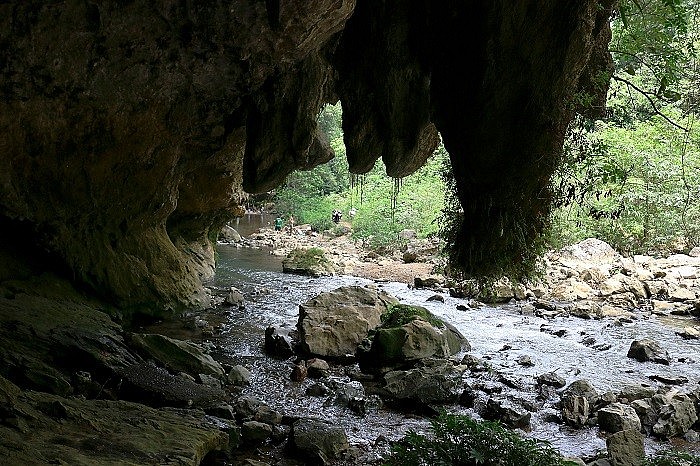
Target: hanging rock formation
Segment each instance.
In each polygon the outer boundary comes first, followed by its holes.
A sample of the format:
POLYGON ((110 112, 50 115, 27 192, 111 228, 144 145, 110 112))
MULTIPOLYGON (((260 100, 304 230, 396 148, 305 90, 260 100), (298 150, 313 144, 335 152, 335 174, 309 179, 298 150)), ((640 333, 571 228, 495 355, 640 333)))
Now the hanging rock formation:
MULTIPOLYGON (((0 6, 0 226, 29 249, 47 250, 77 283, 86 285, 125 309, 165 314, 207 304, 201 281, 213 273, 213 242, 221 226, 238 212, 247 193, 267 191, 281 183, 289 172, 328 161, 334 155, 316 125, 316 116, 324 104, 342 101, 347 152, 352 172, 366 173, 381 156, 389 175, 401 178, 423 165, 442 137, 451 157, 464 216, 462 260, 477 273, 483 266, 484 239, 493 251, 517 259, 523 245, 537 236, 549 211, 548 179, 558 162, 565 130, 574 113, 602 110, 611 63, 607 48, 612 0, 586 0, 573 4, 535 0, 521 2, 396 0, 176 1, 10 0, 0 6)), ((14 252, 14 260, 21 260, 23 252, 14 252)))

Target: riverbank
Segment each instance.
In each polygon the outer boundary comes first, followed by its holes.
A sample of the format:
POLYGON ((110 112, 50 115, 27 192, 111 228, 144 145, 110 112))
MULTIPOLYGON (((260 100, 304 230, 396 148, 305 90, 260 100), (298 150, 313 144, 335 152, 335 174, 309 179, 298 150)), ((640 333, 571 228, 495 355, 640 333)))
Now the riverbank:
MULTIPOLYGON (((416 276, 423 277, 431 274, 441 262, 438 252, 438 243, 433 240, 406 239, 404 247, 381 254, 363 245, 361 241, 351 239, 351 223, 341 222, 336 230, 344 234, 335 234, 331 231, 321 233, 312 231, 309 225, 296 226, 290 234, 289 228, 278 232, 268 225, 260 226, 246 236, 242 236, 224 232, 220 237, 220 241, 238 246, 265 249, 275 256, 285 257, 294 249, 320 248, 324 251, 326 258, 332 262, 339 274, 351 275, 378 281, 398 282, 413 285, 416 276), (406 253, 410 254, 411 260, 403 260, 406 253)), ((413 236, 409 231, 406 236, 413 236)))

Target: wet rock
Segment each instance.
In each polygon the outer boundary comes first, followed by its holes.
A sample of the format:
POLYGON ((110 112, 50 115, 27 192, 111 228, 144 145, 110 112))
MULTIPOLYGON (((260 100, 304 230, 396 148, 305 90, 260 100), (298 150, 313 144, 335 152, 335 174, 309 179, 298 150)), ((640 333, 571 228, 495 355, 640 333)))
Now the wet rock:
POLYGON ((475 390, 468 386, 466 386, 463 390, 458 399, 458 403, 462 406, 468 408, 472 408, 475 406, 475 402, 478 398, 478 395, 475 390))
POLYGON ((210 415, 223 419, 231 420, 235 420, 235 413, 234 408, 230 405, 226 403, 220 403, 205 409, 205 412, 210 415))
POLYGON ((258 445, 263 443, 271 437, 272 433, 272 426, 263 422, 255 421, 245 421, 241 426, 241 434, 244 444, 251 445, 258 445))
POLYGON ((300 382, 307 378, 308 372, 305 361, 301 361, 295 364, 290 375, 290 379, 296 382, 300 382))
POLYGON ((589 407, 593 407, 597 405, 600 397, 597 391, 587 379, 580 379, 573 382, 562 391, 562 397, 567 396, 581 396, 587 399, 589 407))
POLYGON ((653 434, 653 427, 658 419, 657 407, 656 403, 652 403, 651 397, 647 399, 641 399, 632 401, 630 405, 635 411, 640 419, 644 432, 649 435, 653 434))
POLYGON ((522 408, 511 401, 504 399, 488 398, 485 409, 481 414, 484 419, 491 420, 497 420, 512 428, 517 428, 526 429, 530 426, 531 413, 522 408))
POLYGON ((234 406, 236 413, 236 417, 241 421, 252 420, 257 412, 268 405, 263 401, 251 395, 246 395, 239 397, 234 406))
POLYGON ((192 374, 207 374, 221 379, 225 373, 222 366, 193 343, 156 334, 132 334, 131 339, 132 345, 141 350, 170 370, 192 374))
POLYGON ((436 294, 427 298, 427 301, 432 301, 443 302, 443 304, 445 300, 444 296, 437 294, 436 294))
POLYGON ((330 371, 330 367, 327 361, 319 358, 312 358, 314 359, 307 360, 306 365, 309 378, 321 378, 328 377, 330 371))
POLYGON ((481 372, 487 372, 490 368, 488 362, 483 359, 476 356, 472 354, 465 354, 459 364, 464 365, 471 371, 476 373, 481 372))
POLYGON ((220 389, 196 383, 184 378, 172 375, 166 370, 149 361, 149 362, 132 365, 120 371, 122 379, 121 388, 119 393, 120 397, 128 400, 142 402, 148 405, 157 407, 164 406, 186 407, 195 406, 205 407, 220 402, 225 396, 224 392, 220 389))
POLYGON ((340 456, 344 452, 348 450, 350 446, 345 432, 342 428, 320 420, 310 419, 301 419, 293 423, 290 434, 290 445, 298 456, 312 465, 324 465, 329 464, 340 456))
POLYGON ((692 399, 686 395, 678 394, 664 397, 666 402, 657 410, 658 414, 658 419, 653 428, 653 432, 657 435, 663 438, 667 438, 683 436, 698 419, 694 403, 692 399))
POLYGON ((649 375, 650 380, 655 380, 667 385, 682 385, 688 383, 688 378, 684 376, 668 376, 655 374, 653 375, 649 375))
POLYGON ((221 380, 217 378, 207 374, 197 374, 197 381, 203 385, 217 389, 222 389, 222 384, 221 380))
POLYGON ((325 357, 344 357, 349 354, 354 354, 358 345, 370 330, 378 326, 381 322, 380 317, 387 309, 389 304, 399 302, 395 298, 382 291, 358 286, 339 287, 331 292, 322 293, 299 306, 299 316, 297 325, 300 347, 304 353, 325 357))
POLYGON ((529 355, 521 355, 516 359, 516 363, 524 367, 530 367, 534 366, 534 363, 529 355))
POLYGON ((289 328, 287 329, 270 326, 265 329, 265 350, 268 355, 279 358, 285 359, 291 357, 294 353, 292 347, 292 341, 289 328))
POLYGON ((240 386, 249 384, 251 376, 251 374, 248 369, 241 365, 234 365, 231 369, 228 374, 227 379, 228 383, 234 386, 240 386))
POLYGON ((606 439, 607 450, 611 466, 643 466, 645 459, 644 437, 637 429, 626 429, 614 433, 606 439))
POLYGON ((228 305, 233 306, 243 307, 245 300, 243 295, 240 290, 235 287, 230 287, 229 291, 225 299, 224 303, 228 305))
POLYGON ((656 394, 656 389, 646 384, 640 385, 635 384, 633 385, 627 385, 622 388, 618 393, 617 397, 621 401, 626 403, 630 403, 635 400, 650 398, 656 394))
POLYGON ((384 389, 392 399, 404 401, 410 400, 424 403, 444 403, 456 400, 459 394, 458 390, 460 386, 462 370, 454 366, 449 361, 440 366, 430 367, 420 367, 405 371, 390 371, 384 375, 385 384, 384 389))
POLYGON ((263 405, 258 408, 255 413, 253 417, 255 421, 261 422, 272 425, 278 425, 282 423, 283 419, 283 415, 272 409, 268 405, 263 405))
POLYGON ((576 428, 580 428, 586 425, 590 415, 590 408, 589 403, 586 397, 578 395, 563 395, 561 402, 561 417, 566 424, 576 428))
POLYGON ((335 402, 340 405, 348 406, 353 399, 360 399, 365 397, 365 390, 363 385, 358 381, 347 381, 335 379, 330 381, 335 392, 335 402))
POLYGON ((641 432, 641 422, 635 411, 631 406, 618 403, 613 403, 608 406, 602 408, 597 412, 599 428, 604 432, 613 433, 628 429, 633 429, 641 432))
POLYGON ((325 384, 321 383, 314 383, 306 389, 306 395, 311 396, 324 396, 329 393, 329 388, 325 384))
POLYGON ((387 320, 368 337, 357 349, 357 358, 361 371, 369 373, 380 373, 392 369, 410 367, 416 364, 420 360, 428 358, 448 358, 464 349, 470 350, 469 343, 463 335, 453 326, 436 317, 423 307, 399 304, 392 307, 392 312, 397 309, 395 316, 400 313, 406 313, 411 315, 408 322, 401 325, 402 319, 398 322, 387 320))
POLYGON ((664 350, 661 347, 658 343, 651 339, 642 339, 633 341, 628 351, 627 356, 642 362, 650 361, 656 363, 668 365, 670 364, 670 359, 668 353, 664 350))
POLYGON ((541 385, 548 385, 557 388, 563 388, 566 384, 566 380, 554 372, 549 372, 547 373, 541 374, 536 377, 537 383, 541 385))

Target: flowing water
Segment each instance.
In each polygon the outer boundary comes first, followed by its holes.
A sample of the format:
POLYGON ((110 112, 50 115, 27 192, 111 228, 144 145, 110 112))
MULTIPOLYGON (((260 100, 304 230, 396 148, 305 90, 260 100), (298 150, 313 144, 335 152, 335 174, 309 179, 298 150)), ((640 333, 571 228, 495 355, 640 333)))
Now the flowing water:
MULTIPOLYGON (((459 310, 456 306, 467 302, 444 294, 444 302, 427 300, 435 291, 412 289, 402 283, 380 283, 376 284, 403 302, 421 305, 456 326, 471 343, 471 353, 488 361, 489 365, 515 383, 509 394, 535 403, 534 376, 554 370, 569 383, 578 379, 588 379, 599 392, 617 391, 629 384, 656 384, 648 375, 685 376, 690 380, 684 387, 696 386, 700 377, 700 343, 696 340, 683 340, 674 333, 674 326, 691 325, 687 318, 667 318, 665 322, 640 312, 626 324, 614 319, 590 320, 573 317, 544 318, 522 314, 518 304, 494 305, 459 310), (652 338, 669 352, 673 363, 669 366, 638 362, 625 356, 632 341, 646 337, 652 338), (535 365, 524 368, 515 361, 521 355, 528 355, 535 365)), ((206 317, 218 329, 213 341, 221 361, 246 366, 252 373, 251 383, 242 393, 258 396, 284 415, 324 417, 345 427, 352 445, 366 453, 362 460, 368 463, 386 452, 387 440, 397 440, 409 429, 423 432, 429 425, 424 418, 378 406, 370 409, 362 416, 328 398, 308 396, 304 391, 315 381, 294 382, 290 380, 292 360, 283 361, 267 357, 264 352, 264 329, 269 326, 295 327, 299 304, 322 292, 346 285, 366 285, 372 281, 350 276, 314 278, 281 273, 281 259, 265 250, 219 245, 217 272, 211 288, 222 297, 230 286, 236 286, 247 299, 244 308, 219 306, 206 317)), ((549 441, 566 455, 585 456, 605 448, 605 441, 594 428, 575 430, 544 420, 555 411, 550 401, 532 415, 532 430, 523 434, 549 441)), ((471 412, 457 406, 447 406, 450 412, 471 412)), ((341 370, 336 378, 340 382, 350 382, 341 370)), ((647 448, 652 451, 660 446, 648 440, 647 448)))

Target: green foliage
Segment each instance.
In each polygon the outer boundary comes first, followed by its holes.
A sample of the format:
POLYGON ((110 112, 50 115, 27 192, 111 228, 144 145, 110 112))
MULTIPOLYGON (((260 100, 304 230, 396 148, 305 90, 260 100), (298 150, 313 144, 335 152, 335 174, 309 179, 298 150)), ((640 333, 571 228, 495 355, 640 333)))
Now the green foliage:
MULTIPOLYGON (((569 139, 567 162, 563 167, 557 182, 561 208, 555 213, 552 246, 559 246, 582 240, 587 237, 597 237, 609 243, 622 253, 664 254, 676 248, 678 243, 684 248, 696 246, 700 237, 700 204, 696 201, 700 195, 700 133, 693 125, 693 117, 686 118, 690 132, 677 131, 659 116, 628 127, 600 122, 586 130, 581 129, 569 139), (577 138, 586 141, 574 147, 577 138)), ((677 110, 669 106, 666 110, 668 114, 683 118, 677 110)))
POLYGON ((694 24, 694 14, 698 9, 698 2, 694 0, 653 0, 642 2, 635 0, 621 0, 619 8, 619 21, 613 21, 613 40, 610 46, 615 62, 618 78, 627 79, 637 76, 644 76, 637 82, 639 88, 660 101, 672 102, 678 100, 681 94, 678 86, 686 77, 696 53, 695 45, 697 30, 694 24))
POLYGON ((656 453, 653 457, 646 459, 644 466, 700 466, 700 457, 687 452, 683 452, 675 450, 665 450, 656 453))
POLYGON ((437 234, 438 228, 436 220, 442 208, 444 200, 444 186, 440 179, 439 168, 442 163, 442 157, 446 156, 446 152, 437 152, 424 166, 412 175, 398 181, 384 175, 378 166, 362 177, 360 182, 355 185, 351 194, 352 204, 357 208, 357 214, 352 222, 353 236, 362 240, 371 247, 394 246, 400 245, 399 232, 405 229, 413 229, 422 238, 437 234))
POLYGON ((319 116, 318 123, 327 136, 336 155, 329 163, 304 172, 296 172, 289 175, 285 183, 275 194, 276 208, 278 212, 295 215, 299 224, 308 223, 321 232, 333 228, 331 214, 334 209, 343 211, 343 221, 351 224, 353 237, 374 248, 393 247, 400 246, 399 232, 404 229, 414 229, 421 238, 438 233, 436 219, 443 205, 443 184, 439 174, 442 158, 447 156, 444 150, 431 158, 425 166, 412 175, 400 180, 394 180, 384 173, 382 164, 378 164, 366 175, 350 175, 346 161, 341 122, 342 111, 340 104, 326 106, 319 116), (348 211, 354 207, 358 214, 353 218, 349 218, 348 211))
POLYGON ((389 328, 400 327, 408 323, 417 318, 421 318, 425 320, 435 327, 444 328, 444 323, 424 307, 397 303, 389 306, 387 310, 380 317, 382 328, 389 328))
POLYGON ((590 237, 600 238, 625 254, 664 254, 697 246, 700 239, 700 204, 696 200, 700 194, 700 136, 695 119, 700 106, 697 89, 700 82, 697 66, 700 27, 697 0, 653 0, 646 2, 626 0, 620 3, 620 20, 613 23, 613 40, 611 44, 616 69, 607 104, 609 113, 604 121, 577 120, 571 125, 564 152, 564 162, 554 182, 557 199, 550 238, 551 247, 560 247, 590 237))
POLYGON ((447 414, 443 412, 431 422, 432 431, 430 435, 424 435, 411 431, 402 439, 392 446, 392 454, 384 466, 422 466, 443 465, 466 466, 562 466, 575 464, 564 460, 561 455, 546 442, 532 439, 525 439, 495 422, 479 422, 465 416, 447 414))

